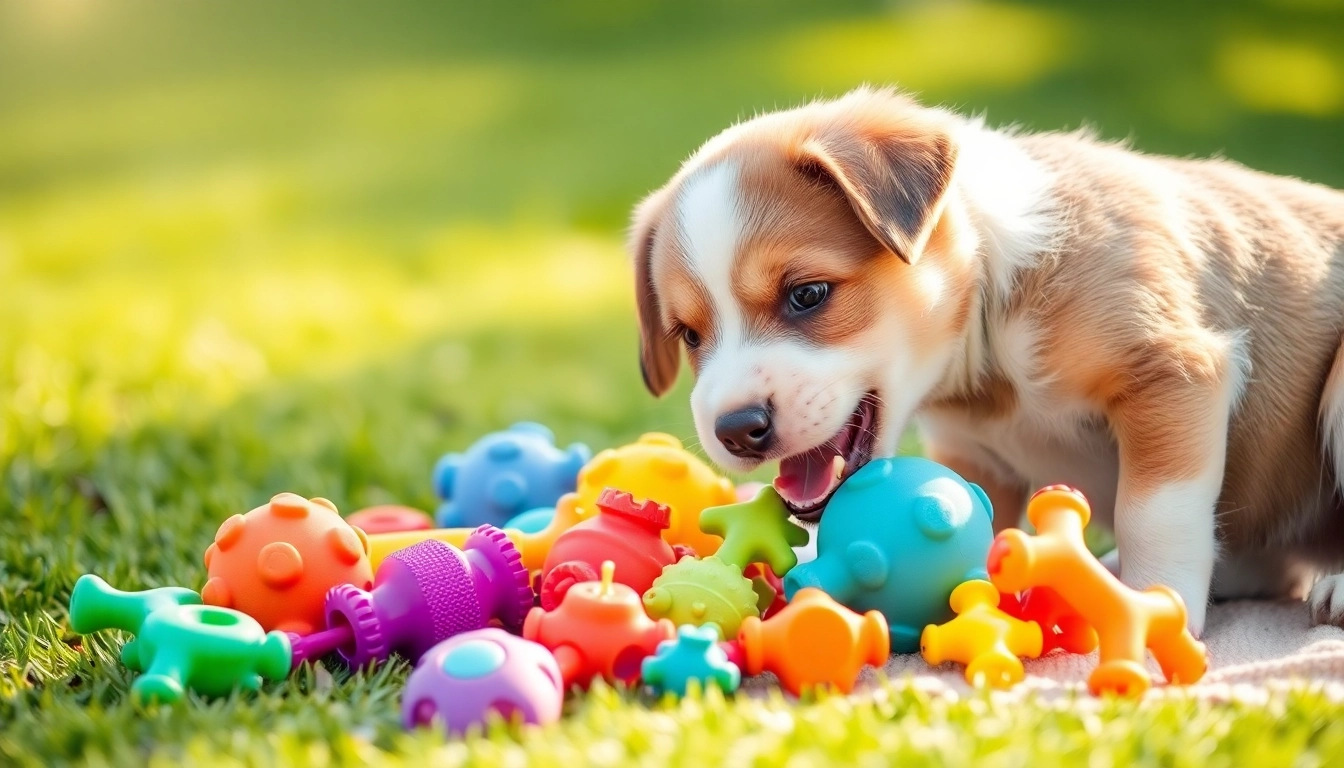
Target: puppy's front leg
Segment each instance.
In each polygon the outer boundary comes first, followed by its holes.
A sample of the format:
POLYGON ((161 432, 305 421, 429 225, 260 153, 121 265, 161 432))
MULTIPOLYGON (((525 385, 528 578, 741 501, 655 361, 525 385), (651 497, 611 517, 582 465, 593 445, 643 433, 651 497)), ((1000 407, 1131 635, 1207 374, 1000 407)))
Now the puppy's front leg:
POLYGON ((1122 580, 1136 590, 1161 583, 1177 591, 1186 603, 1190 630, 1198 636, 1203 630, 1216 551, 1215 510, 1222 484, 1230 411, 1245 378, 1236 365, 1228 365, 1228 356, 1212 357, 1207 349, 1193 359, 1148 363, 1134 385, 1113 402, 1108 414, 1119 447, 1120 475, 1116 505, 1115 528, 1122 580))

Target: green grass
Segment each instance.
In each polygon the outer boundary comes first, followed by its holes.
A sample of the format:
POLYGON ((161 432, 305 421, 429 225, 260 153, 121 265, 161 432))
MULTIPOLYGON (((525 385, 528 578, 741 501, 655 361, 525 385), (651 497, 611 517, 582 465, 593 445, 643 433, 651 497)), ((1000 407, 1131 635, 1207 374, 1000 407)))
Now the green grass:
POLYGON ((668 399, 654 402, 640 388, 620 229, 630 205, 708 135, 753 112, 845 90, 862 81, 899 82, 927 98, 1039 129, 1091 123, 1148 151, 1227 155, 1268 170, 1344 186, 1344 17, 1330 0, 1204 4, 938 3, 565 2, 390 4, 87 2, 0 4, 0 542, 0 764, 340 763, 483 764, 673 763, 1019 765, 1326 765, 1343 755, 1343 709, 1307 691, 1278 697, 1268 706, 1185 701, 1006 705, 929 699, 894 682, 864 701, 717 700, 664 706, 604 691, 570 702, 571 716, 555 729, 449 743, 434 734, 403 735, 396 722, 403 665, 352 678, 338 669, 306 670, 258 695, 142 712, 131 706, 114 636, 71 637, 63 607, 77 575, 96 571, 121 588, 202 583, 201 555, 219 521, 284 490, 332 498, 344 510, 392 500, 430 507, 428 472, 438 454, 519 418, 546 421, 562 439, 612 446, 654 428, 690 437, 686 378, 668 399))

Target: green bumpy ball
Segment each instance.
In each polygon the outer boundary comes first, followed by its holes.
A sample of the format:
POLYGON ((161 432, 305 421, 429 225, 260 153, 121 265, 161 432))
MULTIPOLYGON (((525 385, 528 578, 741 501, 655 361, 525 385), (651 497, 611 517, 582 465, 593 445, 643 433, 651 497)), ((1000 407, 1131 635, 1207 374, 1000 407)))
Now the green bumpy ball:
POLYGON ((643 602, 649 617, 670 619, 674 624, 700 626, 711 623, 716 624, 726 637, 735 637, 742 622, 747 616, 759 616, 758 597, 750 580, 743 577, 741 568, 724 562, 715 555, 702 559, 686 558, 667 566, 643 596, 643 602))

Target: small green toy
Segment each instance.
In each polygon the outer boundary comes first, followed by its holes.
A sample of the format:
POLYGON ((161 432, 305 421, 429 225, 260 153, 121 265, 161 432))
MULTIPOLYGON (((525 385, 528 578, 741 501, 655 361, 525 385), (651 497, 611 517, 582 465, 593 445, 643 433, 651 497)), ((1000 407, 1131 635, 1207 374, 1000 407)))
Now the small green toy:
POLYGON ((718 625, 726 637, 735 637, 742 620, 749 616, 759 616, 758 598, 751 581, 743 576, 741 567, 725 563, 717 555, 702 559, 686 558, 666 567, 642 598, 646 611, 652 619, 667 618, 676 624, 700 626, 710 623, 718 625))
POLYGON ((807 531, 789 521, 789 513, 783 501, 772 486, 764 486, 751 501, 705 509, 701 514, 700 525, 705 532, 722 536, 724 541, 716 553, 721 560, 744 569, 751 563, 766 562, 775 574, 782 576, 797 563, 797 557, 792 548, 806 545, 810 539, 807 531))
POLYGON ((718 643, 720 636, 716 625, 700 627, 682 624, 675 639, 662 641, 657 648, 656 655, 643 659, 641 673, 644 682, 660 695, 669 692, 679 697, 685 696, 692 680, 698 682, 703 690, 712 684, 727 694, 736 691, 741 682, 741 672, 737 665, 729 660, 725 651, 718 643))
POLYGON ((263 678, 280 679, 290 673, 292 648, 284 632, 265 633, 255 619, 232 609, 201 605, 200 594, 184 588, 168 587, 138 592, 124 592, 111 587, 100 577, 87 573, 76 582, 70 602, 71 628, 80 635, 107 629, 119 629, 137 636, 122 648, 121 661, 128 669, 143 673, 132 686, 132 695, 138 703, 175 702, 183 696, 185 687, 205 696, 223 696, 238 688, 257 691, 263 678))

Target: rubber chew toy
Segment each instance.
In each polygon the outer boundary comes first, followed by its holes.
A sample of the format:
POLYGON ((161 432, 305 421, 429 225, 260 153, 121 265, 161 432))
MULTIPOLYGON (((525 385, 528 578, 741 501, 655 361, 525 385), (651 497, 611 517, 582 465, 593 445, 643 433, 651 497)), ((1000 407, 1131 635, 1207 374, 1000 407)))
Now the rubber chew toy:
MULTIPOLYGON (((522 555, 522 562, 531 572, 541 569, 554 542, 562 533, 591 515, 579 506, 577 494, 565 494, 557 503, 554 514, 549 523, 543 530, 531 534, 511 529, 503 529, 522 555)), ((382 534, 368 536, 370 551, 369 559, 375 569, 384 559, 394 552, 425 540, 436 540, 461 548, 475 529, 471 528, 436 529, 382 534)))
POLYGON ((757 595, 757 607, 760 618, 769 619, 787 605, 783 583, 779 576, 775 574, 769 566, 763 563, 755 563, 743 570, 743 576, 751 580, 753 589, 757 595))
POLYGON ((713 626, 698 627, 683 625, 678 628, 677 639, 660 642, 655 656, 645 658, 642 663, 643 682, 659 694, 669 692, 679 697, 686 695, 693 680, 703 690, 712 685, 727 693, 735 692, 741 683, 741 670, 728 659, 726 652, 718 645, 719 631, 713 626))
POLYGON ((606 487, 613 487, 628 492, 636 498, 656 500, 670 508, 670 524, 662 537, 670 544, 688 547, 701 557, 715 554, 720 542, 719 537, 705 533, 700 526, 701 512, 708 507, 732 503, 736 497, 732 483, 715 473, 707 464, 685 449, 676 437, 662 433, 647 433, 631 444, 600 452, 579 472, 578 485, 579 505, 590 510, 606 487))
POLYGON ((655 653, 659 643, 675 636, 675 626, 668 620, 653 621, 645 614, 638 594, 628 586, 614 582, 614 563, 603 562, 601 581, 577 584, 567 591, 559 607, 550 613, 536 606, 529 613, 523 628, 523 638, 540 643, 554 654, 566 688, 573 685, 587 686, 595 677, 603 677, 609 682, 631 683, 639 677, 642 659, 655 653))
POLYGON ((501 530, 487 525, 478 528, 459 549, 435 540, 424 541, 390 555, 379 567, 373 590, 365 591, 351 585, 336 586, 328 593, 325 604, 327 630, 305 637, 291 636, 295 664, 337 650, 353 668, 384 660, 394 651, 414 663, 432 646, 457 634, 486 627, 494 619, 508 628, 518 629, 533 603, 529 574, 521 564, 519 553, 501 530))
POLYGON ((807 531, 789 521, 789 513, 782 499, 772 486, 764 486, 751 501, 708 508, 701 513, 700 522, 703 531, 725 537, 716 555, 722 560, 744 569, 752 563, 761 562, 768 564, 774 573, 782 576, 797 564, 797 556, 792 547, 807 545, 809 538, 807 531))
POLYGON ((71 628, 80 635, 108 629, 120 629, 136 636, 122 647, 121 662, 131 670, 142 673, 132 685, 132 696, 141 703, 178 701, 187 688, 205 696, 223 696, 236 689, 259 690, 263 678, 283 679, 290 670, 290 644, 282 632, 265 633, 258 623, 243 613, 223 608, 201 605, 198 593, 183 588, 162 588, 139 592, 124 592, 113 588, 100 578, 91 574, 82 576, 75 584, 70 603, 71 628))
POLYGON ((987 684, 994 687, 1008 687, 1024 679, 1024 669, 1019 656, 1037 658, 1042 652, 1042 631, 1039 625, 1012 617, 998 608, 999 592, 990 582, 972 579, 960 585, 951 593, 950 604, 957 617, 944 624, 926 626, 921 636, 921 654, 928 663, 935 666, 949 660, 966 665, 965 678, 973 685, 987 684))
POLYGON ((224 521, 203 558, 209 574, 201 594, 204 603, 237 609, 256 619, 264 629, 307 634, 322 626, 324 597, 331 588, 340 584, 354 584, 368 589, 373 575, 367 556, 368 544, 363 532, 342 520, 332 502, 320 498, 309 500, 292 493, 280 493, 267 504, 224 521))
POLYGON ((1089 688, 1094 695, 1107 692, 1136 696, 1147 690, 1152 683, 1144 665, 1145 647, 1152 651, 1164 675, 1173 683, 1193 683, 1201 677, 1207 668, 1206 650, 1186 629, 1187 614, 1181 598, 1171 589, 1158 585, 1139 592, 1125 586, 1091 555, 1084 544, 1083 531, 1090 517, 1090 507, 1082 494, 1061 486, 1050 486, 1038 492, 1028 504, 1027 517, 1038 533, 1034 537, 1014 528, 1000 533, 990 549, 988 564, 991 580, 1000 591, 1019 592, 1039 586, 1048 586, 1098 632, 1100 663, 1089 678, 1089 688))
POLYGON ((433 528, 433 522, 429 515, 414 508, 398 505, 382 505, 362 509, 345 517, 347 523, 360 529, 367 535, 408 531, 427 530, 433 528))
POLYGON ((560 719, 564 695, 562 680, 556 661, 544 647, 495 628, 485 628, 458 635, 435 646, 424 655, 408 680, 402 702, 403 725, 408 729, 440 722, 449 734, 461 735, 474 725, 484 723, 488 712, 494 711, 506 720, 517 718, 526 723, 545 725, 560 719))
POLYGON ((504 430, 488 434, 478 440, 464 453, 450 453, 439 459, 432 474, 435 493, 444 501, 437 513, 438 524, 445 528, 464 527, 488 524, 500 527, 518 514, 535 508, 553 506, 562 495, 575 491, 578 472, 592 457, 590 448, 578 442, 563 450, 556 447, 553 432, 542 424, 521 421, 504 430))
POLYGON ((1004 608, 1005 612, 1023 620, 1033 622, 1040 626, 1043 634, 1042 656, 1058 648, 1072 654, 1086 654, 1096 649, 1098 642, 1097 632, 1063 600, 1054 590, 1044 586, 1038 586, 1026 591, 1015 608, 1004 608))
POLYGON ((807 588, 800 591, 784 609, 768 621, 751 618, 744 620, 737 639, 741 652, 744 672, 753 676, 767 670, 775 673, 785 689, 796 695, 813 686, 830 685, 845 693, 851 692, 864 664, 882 666, 890 654, 890 641, 885 619, 879 611, 872 611, 859 615, 839 604, 819 589, 807 588))
POLYGON ((735 636, 743 620, 749 616, 759 616, 758 597, 751 581, 743 576, 740 567, 724 563, 716 555, 704 559, 686 558, 665 567, 660 575, 643 595, 642 600, 648 615, 653 618, 667 618, 678 626, 714 623, 725 636, 735 636))
POLYGON ((915 653, 923 627, 952 619, 948 601, 953 590, 965 580, 986 579, 985 562, 993 536, 991 504, 982 489, 939 464, 916 456, 871 460, 836 489, 817 528, 817 558, 781 574, 788 599, 804 587, 817 587, 854 611, 881 610, 888 623, 894 652, 915 653))
POLYGON ((676 561, 675 550, 659 536, 669 525, 670 509, 652 500, 637 502, 630 494, 614 489, 606 489, 595 503, 601 514, 583 521, 561 534, 554 543, 542 569, 542 579, 539 591, 541 607, 553 611, 573 584, 598 580, 601 564, 608 559, 615 563, 620 582, 641 593, 648 589, 666 566, 676 561))

